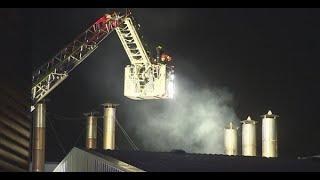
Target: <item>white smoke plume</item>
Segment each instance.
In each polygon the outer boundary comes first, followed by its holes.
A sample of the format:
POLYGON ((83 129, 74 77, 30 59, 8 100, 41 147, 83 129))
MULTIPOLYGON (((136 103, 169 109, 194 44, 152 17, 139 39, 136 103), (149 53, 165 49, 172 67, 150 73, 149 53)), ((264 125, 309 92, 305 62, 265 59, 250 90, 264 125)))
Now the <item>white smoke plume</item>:
POLYGON ((137 114, 141 117, 136 119, 135 118, 133 128, 135 128, 136 138, 143 143, 144 150, 159 151, 169 151, 175 149, 181 149, 193 153, 204 153, 223 154, 223 138, 224 128, 228 122, 232 121, 236 123, 239 122, 232 107, 233 99, 232 95, 226 89, 220 88, 205 88, 196 86, 196 84, 189 81, 178 76, 176 80, 175 99, 164 102, 145 101, 136 105, 133 110, 137 114))

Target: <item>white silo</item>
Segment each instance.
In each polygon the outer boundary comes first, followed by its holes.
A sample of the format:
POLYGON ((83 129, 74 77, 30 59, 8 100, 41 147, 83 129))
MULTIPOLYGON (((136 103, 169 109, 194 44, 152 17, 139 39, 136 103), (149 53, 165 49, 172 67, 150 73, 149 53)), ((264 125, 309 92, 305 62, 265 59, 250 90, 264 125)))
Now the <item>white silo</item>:
POLYGON ((242 155, 245 156, 256 156, 256 127, 257 121, 252 120, 250 116, 247 116, 249 117, 245 120, 241 121, 242 123, 242 155))
POLYGON ((103 149, 108 150, 106 149, 114 150, 115 148, 115 133, 116 115, 116 106, 117 108, 118 104, 105 103, 107 104, 103 104, 104 108, 103 125, 103 149))
POLYGON ((271 110, 269 110, 267 114, 263 115, 262 116, 262 156, 265 157, 278 157, 278 149, 277 140, 278 142, 277 135, 277 127, 276 120, 279 116, 272 114, 271 110))
POLYGON ((225 154, 228 155, 238 155, 237 134, 238 127, 237 127, 231 122, 225 127, 224 132, 224 140, 225 154))

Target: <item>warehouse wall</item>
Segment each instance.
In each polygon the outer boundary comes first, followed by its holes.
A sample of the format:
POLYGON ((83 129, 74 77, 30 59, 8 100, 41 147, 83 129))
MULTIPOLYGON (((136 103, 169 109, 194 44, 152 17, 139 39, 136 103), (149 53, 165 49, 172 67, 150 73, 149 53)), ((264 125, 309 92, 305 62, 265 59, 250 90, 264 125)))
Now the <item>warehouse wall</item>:
POLYGON ((7 87, 5 88, 1 87, 0 90, 0 148, 0 171, 24 171, 28 169, 30 154, 31 124, 31 118, 27 112, 27 104, 23 95, 20 91, 15 91, 14 87, 7 87))
POLYGON ((29 59, 30 55, 27 46, 29 38, 31 38, 25 18, 23 15, 23 10, 17 9, 0 9, 0 23, 2 38, 3 41, 0 45, 1 52, 0 67, 0 171, 28 171, 29 162, 31 158, 30 153, 31 145, 30 140, 32 139, 31 132, 32 126, 31 115, 28 110, 30 109, 29 97, 31 70, 31 65, 29 59))

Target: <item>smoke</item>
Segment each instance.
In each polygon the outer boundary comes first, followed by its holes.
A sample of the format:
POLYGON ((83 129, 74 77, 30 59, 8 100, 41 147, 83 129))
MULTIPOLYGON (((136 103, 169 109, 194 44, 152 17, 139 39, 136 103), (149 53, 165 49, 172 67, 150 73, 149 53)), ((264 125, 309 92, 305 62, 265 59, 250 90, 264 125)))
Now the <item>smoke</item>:
POLYGON ((123 67, 129 63, 128 59, 117 37, 108 40, 100 49, 105 49, 95 53, 97 58, 101 56, 101 60, 97 60, 91 63, 92 68, 86 74, 85 80, 90 82, 89 87, 95 87, 94 91, 97 102, 107 99, 109 101, 120 103, 117 113, 118 120, 125 124, 126 129, 134 141, 141 150, 156 151, 169 151, 173 149, 182 149, 188 152, 197 153, 223 153, 223 131, 227 123, 231 121, 238 122, 238 120, 233 109, 233 94, 223 87, 216 87, 204 86, 206 83, 194 60, 193 55, 201 62, 203 57, 197 54, 204 54, 199 49, 195 43, 187 44, 183 44, 185 38, 184 31, 177 27, 184 27, 190 24, 189 16, 190 14, 188 10, 174 9, 168 9, 164 12, 163 9, 146 9, 142 10, 136 9, 134 13, 137 21, 142 25, 142 33, 149 44, 149 47, 154 48, 161 41, 172 54, 176 68, 175 100, 147 100, 139 101, 131 100, 123 96, 123 67), (166 18, 166 26, 159 26, 159 23, 166 18), (150 11, 153 16, 145 16, 146 11, 150 11), (101 84, 101 77, 108 79, 101 84), (87 74, 91 74, 92 78, 87 78, 87 74), (95 68, 95 73, 91 73, 93 68, 95 68))
POLYGON ((146 101, 138 103, 134 109, 135 113, 141 116, 134 120, 134 125, 136 136, 142 143, 145 150, 158 151, 169 151, 173 149, 182 149, 188 152, 197 153, 208 153, 223 154, 223 139, 224 127, 229 121, 239 122, 232 107, 233 98, 231 93, 226 88, 219 88, 199 87, 199 85, 182 77, 176 76, 175 99, 163 102, 156 101, 146 101))

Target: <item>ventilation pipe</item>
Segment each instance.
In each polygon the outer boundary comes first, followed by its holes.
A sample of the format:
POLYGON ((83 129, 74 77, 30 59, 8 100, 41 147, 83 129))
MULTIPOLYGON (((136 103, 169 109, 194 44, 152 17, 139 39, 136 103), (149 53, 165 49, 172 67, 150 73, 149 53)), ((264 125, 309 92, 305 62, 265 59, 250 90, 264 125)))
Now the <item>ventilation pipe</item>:
POLYGON ((44 102, 41 102, 36 105, 34 114, 33 131, 33 144, 32 163, 32 171, 39 172, 40 172, 44 171, 45 159, 45 137, 46 117, 46 106, 44 102))
POLYGON ((237 127, 231 122, 225 127, 224 132, 224 138, 225 154, 228 155, 238 155, 237 140, 237 133, 238 127, 237 127))
POLYGON ((245 156, 256 156, 256 125, 257 121, 251 120, 251 118, 249 115, 248 118, 245 120, 241 121, 242 123, 242 155, 245 156))
POLYGON ((108 150, 106 149, 114 150, 115 148, 115 132, 116 114, 116 106, 117 108, 118 104, 105 103, 107 104, 103 104, 104 108, 103 125, 103 149, 108 150))
POLYGON ((87 116, 86 136, 86 149, 96 149, 97 145, 97 118, 96 116, 97 112, 92 112, 90 113, 86 113, 83 115, 87 116))
POLYGON ((260 116, 263 118, 262 121, 262 156, 265 157, 278 157, 277 137, 277 128, 276 119, 280 116, 272 114, 273 113, 269 110, 267 114, 260 116))

